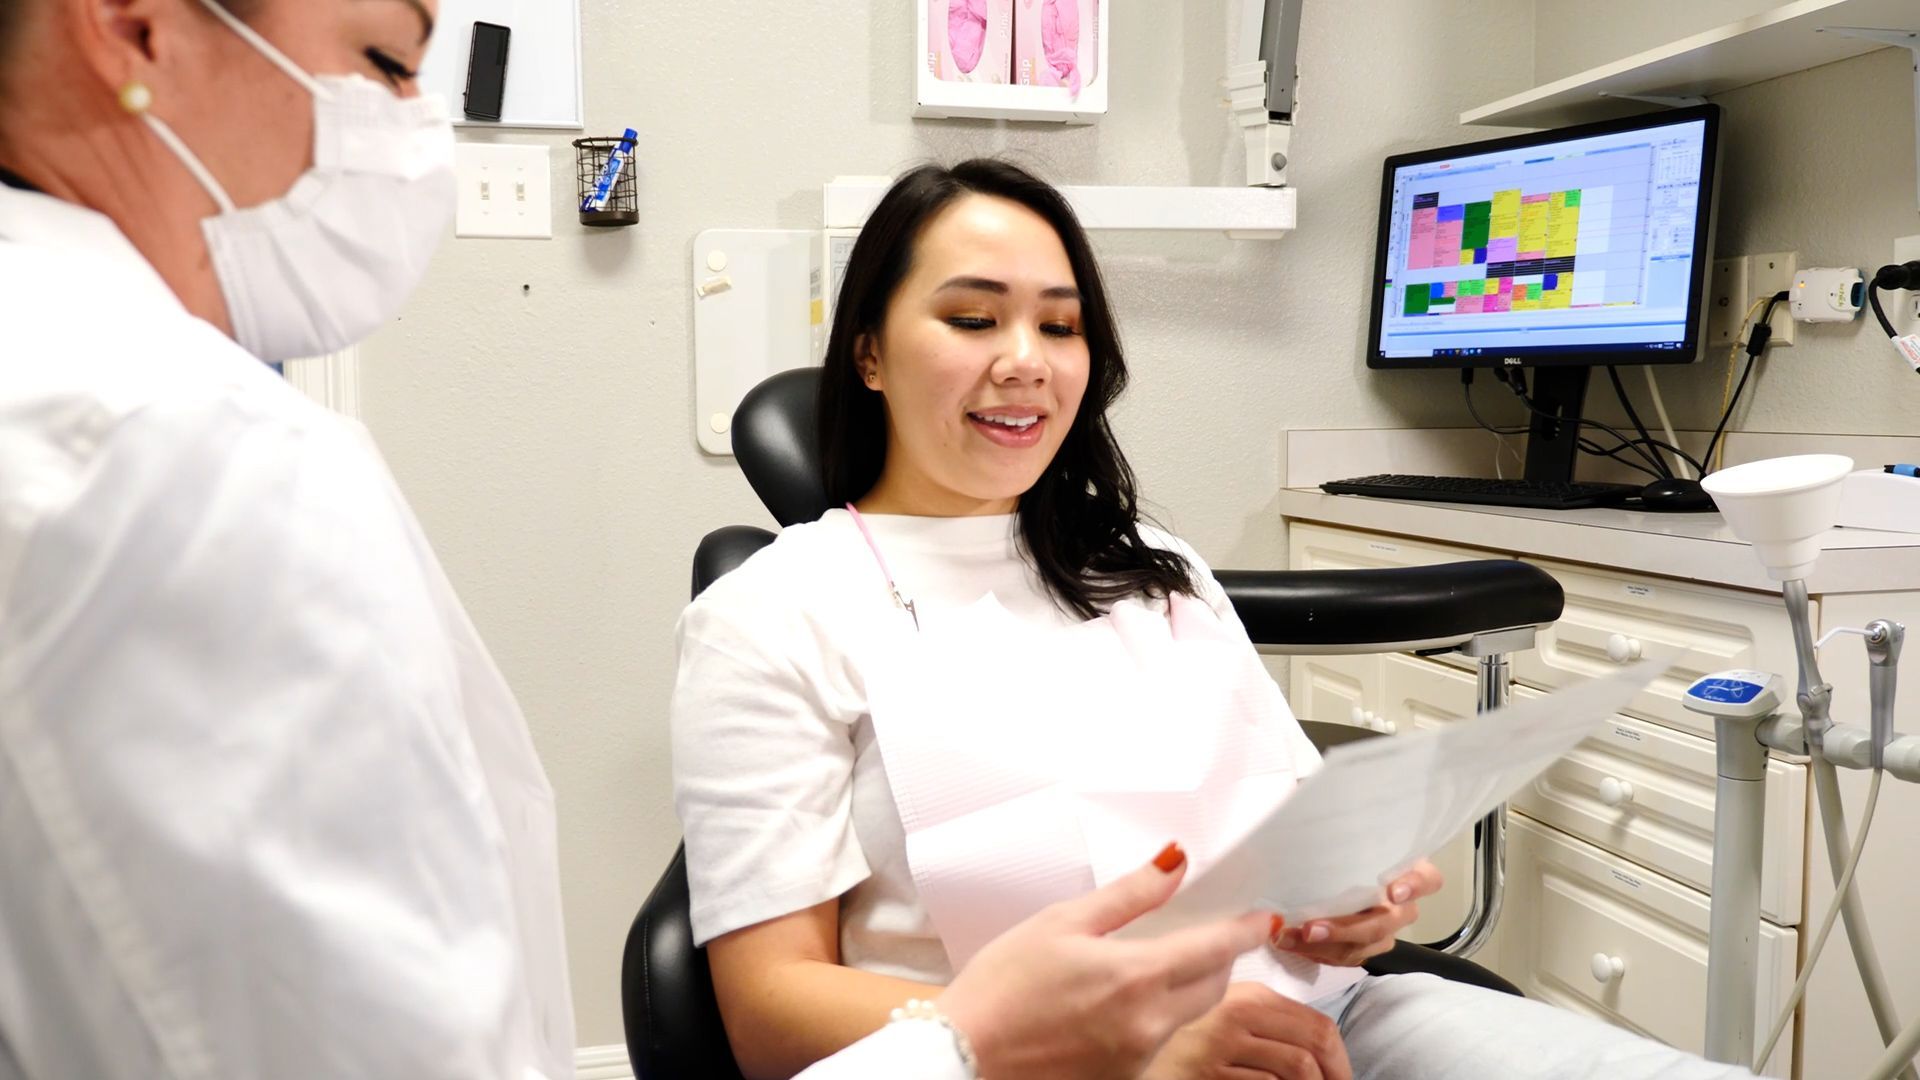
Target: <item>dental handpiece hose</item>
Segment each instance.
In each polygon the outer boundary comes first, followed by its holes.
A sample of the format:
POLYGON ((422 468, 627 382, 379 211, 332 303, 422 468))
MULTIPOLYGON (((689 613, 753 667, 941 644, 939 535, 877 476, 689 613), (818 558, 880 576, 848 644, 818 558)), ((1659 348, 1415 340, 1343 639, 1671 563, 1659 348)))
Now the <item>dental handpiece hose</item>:
MULTIPOLYGON (((1784 581, 1782 591, 1788 609, 1798 657, 1799 678, 1797 696, 1811 756, 1811 765, 1831 870, 1837 882, 1844 876, 1849 846, 1843 804, 1834 765, 1823 756, 1823 741, 1830 726, 1831 686, 1824 681, 1819 670, 1805 580, 1784 581)), ((1850 881, 1839 900, 1849 943, 1883 1044, 1892 1044, 1902 1036, 1902 1027, 1894 1011, 1892 995, 1877 957, 1859 890, 1850 881)), ((1920 1080, 1920 1074, 1909 1064, 1900 1071, 1901 1080, 1920 1080)))
POLYGON ((1864 1080, 1888 1080, 1903 1071, 1910 1075, 1912 1071, 1912 1060, 1920 1051, 1920 1020, 1916 1020, 1892 1040, 1883 1056, 1877 1061, 1866 1076, 1864 1080))

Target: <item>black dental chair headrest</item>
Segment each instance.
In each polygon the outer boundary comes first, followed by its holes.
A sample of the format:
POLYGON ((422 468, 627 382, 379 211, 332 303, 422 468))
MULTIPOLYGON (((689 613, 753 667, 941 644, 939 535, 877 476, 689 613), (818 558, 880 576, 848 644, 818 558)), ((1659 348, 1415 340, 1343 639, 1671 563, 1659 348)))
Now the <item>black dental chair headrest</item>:
POLYGON ((743 398, 732 420, 732 441, 735 457, 755 493, 782 527, 815 521, 830 507, 824 486, 817 436, 817 402, 821 381, 821 368, 811 367, 781 372, 761 382, 743 398))

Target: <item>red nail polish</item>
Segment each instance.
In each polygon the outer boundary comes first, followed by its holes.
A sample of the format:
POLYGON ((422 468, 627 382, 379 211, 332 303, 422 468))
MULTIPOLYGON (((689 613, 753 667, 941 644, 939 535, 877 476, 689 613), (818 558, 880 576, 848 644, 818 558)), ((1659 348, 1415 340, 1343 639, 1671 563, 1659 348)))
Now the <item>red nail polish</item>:
POLYGON ((1284 918, 1277 914, 1271 915, 1269 938, 1278 938, 1285 926, 1284 918))
POLYGON ((1180 867, 1186 861, 1186 855, 1177 842, 1171 842, 1153 858, 1153 865, 1162 872, 1170 874, 1180 867))

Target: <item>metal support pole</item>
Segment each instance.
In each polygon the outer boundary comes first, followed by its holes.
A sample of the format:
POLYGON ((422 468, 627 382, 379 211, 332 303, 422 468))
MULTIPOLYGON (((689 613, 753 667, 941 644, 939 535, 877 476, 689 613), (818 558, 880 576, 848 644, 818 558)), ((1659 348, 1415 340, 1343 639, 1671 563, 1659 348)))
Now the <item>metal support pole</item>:
POLYGON ((1716 717, 1717 773, 1710 923, 1705 1054, 1710 1060, 1747 1067, 1752 1063, 1754 1040, 1767 751, 1757 735, 1762 718, 1739 719, 1716 717))
MULTIPOLYGON (((1461 957, 1470 956, 1485 944, 1498 920, 1503 905, 1506 838, 1505 827, 1506 806, 1503 802, 1474 826, 1474 862, 1471 906, 1464 922, 1454 933, 1440 940, 1427 943, 1428 948, 1461 957)), ((1479 657, 1477 683, 1478 697, 1476 713, 1484 713, 1507 706, 1510 693, 1510 673, 1507 653, 1496 653, 1479 657)))

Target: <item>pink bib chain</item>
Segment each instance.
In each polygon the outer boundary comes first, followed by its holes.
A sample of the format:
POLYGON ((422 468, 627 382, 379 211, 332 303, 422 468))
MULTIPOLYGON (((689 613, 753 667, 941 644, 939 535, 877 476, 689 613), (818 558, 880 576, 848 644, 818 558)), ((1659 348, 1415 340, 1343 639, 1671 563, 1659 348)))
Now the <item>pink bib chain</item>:
POLYGON ((850 501, 846 507, 874 555, 895 603, 910 615, 918 632, 920 626, 914 602, 904 597, 897 585, 880 549, 863 517, 850 501))

